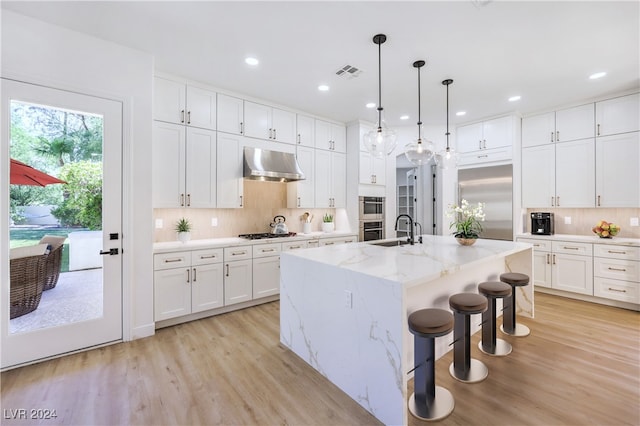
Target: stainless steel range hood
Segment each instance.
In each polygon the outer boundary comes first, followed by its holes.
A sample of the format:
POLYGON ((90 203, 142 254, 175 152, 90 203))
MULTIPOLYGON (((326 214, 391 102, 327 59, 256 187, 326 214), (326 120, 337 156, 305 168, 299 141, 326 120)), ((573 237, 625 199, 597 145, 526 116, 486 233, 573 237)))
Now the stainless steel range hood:
POLYGON ((291 182, 305 179, 304 173, 300 168, 294 154, 251 147, 244 147, 244 171, 243 175, 245 179, 282 182, 291 182))

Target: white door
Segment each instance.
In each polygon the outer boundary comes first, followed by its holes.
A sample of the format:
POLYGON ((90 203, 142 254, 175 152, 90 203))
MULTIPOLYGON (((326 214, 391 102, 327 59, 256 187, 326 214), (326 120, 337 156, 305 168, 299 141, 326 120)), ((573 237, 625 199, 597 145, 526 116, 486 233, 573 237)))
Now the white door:
MULTIPOLYGON (((1 340, 1 368, 7 368, 78 350, 122 340, 122 234, 121 230, 122 214, 121 186, 122 176, 122 104, 115 101, 2 79, 1 128, 8 129, 2 133, 0 157, 3 173, 0 179, 3 196, 0 202, 2 223, 0 227, 2 269, 1 340), (24 120, 29 120, 35 110, 55 116, 64 116, 66 130, 67 118, 99 123, 92 139, 94 154, 83 162, 91 167, 93 177, 100 181, 101 174, 102 185, 96 184, 96 190, 101 190, 101 196, 93 194, 93 212, 101 212, 94 216, 94 230, 82 233, 70 232, 67 239, 70 257, 80 255, 84 261, 75 263, 83 266, 81 270, 60 272, 56 286, 43 292, 37 309, 10 319, 9 299, 11 274, 7 255, 10 238, 7 229, 9 208, 6 195, 10 187, 8 171, 9 155, 18 155, 35 165, 42 157, 17 149, 18 131, 8 124, 21 108, 24 120)), ((65 194, 70 187, 71 178, 67 178, 65 194)), ((75 164, 80 161, 70 159, 67 164, 75 164)), ((14 284, 21 281, 15 276, 14 284)), ((72 262, 69 258, 69 270, 72 262)))

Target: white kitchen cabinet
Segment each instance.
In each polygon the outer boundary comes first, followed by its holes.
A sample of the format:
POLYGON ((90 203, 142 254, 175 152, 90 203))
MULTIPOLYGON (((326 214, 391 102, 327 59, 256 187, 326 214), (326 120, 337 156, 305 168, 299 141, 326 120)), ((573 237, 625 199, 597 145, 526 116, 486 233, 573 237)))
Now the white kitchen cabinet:
POLYGON ((279 294, 280 286, 280 259, 279 255, 282 249, 281 243, 271 243, 262 245, 253 245, 253 299, 256 299, 279 294))
POLYGON ((299 165, 305 176, 305 180, 287 183, 287 208, 315 208, 315 154, 316 150, 302 145, 296 146, 296 157, 299 165))
POLYGON ((224 248, 224 294, 225 306, 231 305, 251 300, 253 296, 252 283, 253 279, 252 258, 252 250, 251 246, 244 246, 242 247, 228 247, 224 248))
POLYGON ((343 236, 345 237, 341 237, 321 238, 319 241, 319 246, 339 245, 342 244, 354 243, 358 241, 356 236, 343 236))
POLYGON ((252 102, 244 101, 244 134, 245 136, 271 140, 291 144, 296 143, 296 114, 291 112, 252 102))
POLYGON ((596 138, 595 170, 596 180, 596 207, 613 207, 617 208, 626 207, 637 208, 640 204, 640 189, 637 188, 640 181, 640 131, 596 138))
POLYGON ((344 208, 346 204, 346 155, 341 153, 321 150, 316 150, 315 157, 315 208, 344 208))
POLYGON ((346 153, 346 127, 320 120, 315 120, 315 147, 319 149, 346 153))
POLYGON ((217 94, 217 131, 238 135, 243 135, 244 117, 244 102, 242 99, 222 94, 217 94))
POLYGON ((456 131, 458 151, 462 153, 509 146, 513 144, 514 139, 513 116, 506 116, 481 122, 458 127, 456 131))
POLYGON ((527 117, 522 119, 522 148, 559 142, 565 142, 594 137, 594 106, 592 103, 579 106, 527 117))
POLYGON ((386 156, 379 158, 374 156, 369 152, 362 152, 361 150, 359 160, 359 184, 370 184, 384 186, 386 185, 386 156))
POLYGON ((512 156, 513 148, 510 146, 490 149, 485 149, 478 151, 462 153, 459 155, 458 166, 462 167, 467 165, 478 164, 509 162, 512 160, 513 154, 512 156))
POLYGON ((636 93, 595 103, 596 125, 596 136, 605 136, 640 131, 640 94, 636 93))
POLYGON ((552 260, 551 247, 551 241, 538 240, 523 238, 518 238, 517 241, 529 243, 533 245, 533 275, 534 285, 538 287, 552 288, 552 283, 551 264, 552 260))
POLYGON ((552 241, 552 288, 554 289, 589 295, 593 295, 593 267, 592 244, 560 241, 552 241))
POLYGON ((159 254, 154 255, 154 315, 155 321, 161 321, 189 314, 217 308, 223 306, 223 270, 222 266, 223 254, 222 248, 159 254))
POLYGON ((154 77, 154 119, 162 121, 214 130, 216 129, 216 92, 192 85, 190 85, 160 77, 154 77))
POLYGON ((216 207, 216 183, 215 176, 216 154, 216 132, 209 130, 155 121, 154 125, 152 159, 153 187, 152 192, 153 206, 157 208, 189 207, 212 208, 216 207))
POLYGON ((596 244, 594 247, 594 295, 599 297, 637 304, 640 304, 640 248, 636 247, 596 244))
POLYGON ((553 145, 543 145, 522 149, 522 199, 523 207, 538 208, 555 206, 555 146, 553 145))
POLYGON ((297 136, 296 141, 298 145, 309 147, 315 147, 315 120, 314 118, 299 114, 297 114, 296 119, 297 136))
POLYGON ((243 137, 241 136, 223 133, 218 132, 216 182, 217 208, 242 208, 244 204, 243 195, 243 137))

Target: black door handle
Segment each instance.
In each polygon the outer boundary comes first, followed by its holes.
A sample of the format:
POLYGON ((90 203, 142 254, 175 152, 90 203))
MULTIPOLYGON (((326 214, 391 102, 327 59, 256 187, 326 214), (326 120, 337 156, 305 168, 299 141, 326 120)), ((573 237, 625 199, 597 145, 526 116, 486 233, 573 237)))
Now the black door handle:
POLYGON ((119 249, 117 248, 112 248, 107 251, 103 251, 102 249, 99 253, 101 255, 118 255, 119 253, 119 249))

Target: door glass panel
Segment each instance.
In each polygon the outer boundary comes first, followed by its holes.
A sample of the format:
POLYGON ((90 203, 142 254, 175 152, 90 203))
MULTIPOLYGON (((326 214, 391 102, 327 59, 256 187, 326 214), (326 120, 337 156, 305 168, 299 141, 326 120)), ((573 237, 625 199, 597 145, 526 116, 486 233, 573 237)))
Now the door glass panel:
POLYGON ((9 334, 25 333, 41 329, 96 319, 103 316, 103 258, 99 253, 102 249, 103 116, 95 114, 12 100, 10 104, 10 155, 12 160, 10 183, 10 311, 9 334), (59 178, 67 183, 56 183, 51 177, 59 178))

